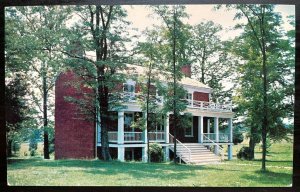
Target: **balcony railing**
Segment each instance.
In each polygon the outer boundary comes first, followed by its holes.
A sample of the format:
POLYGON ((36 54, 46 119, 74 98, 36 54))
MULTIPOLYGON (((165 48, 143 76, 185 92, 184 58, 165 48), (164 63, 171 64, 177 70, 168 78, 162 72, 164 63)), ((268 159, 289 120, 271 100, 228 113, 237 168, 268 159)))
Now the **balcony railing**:
POLYGON ((165 133, 163 132, 149 132, 148 134, 149 138, 149 142, 150 141, 162 142, 165 141, 165 133))
POLYGON ((187 104, 189 108, 195 108, 203 110, 207 110, 220 111, 227 111, 231 112, 232 110, 232 105, 231 103, 223 104, 211 102, 202 101, 188 100, 187 98, 187 104))
MULTIPOLYGON (((145 100, 146 97, 147 96, 139 93, 129 92, 123 92, 121 95, 122 99, 126 102, 134 103, 137 102, 137 99, 145 100)), ((163 98, 162 96, 154 95, 156 96, 151 95, 151 98, 155 99, 155 102, 160 105, 163 103, 163 98)))
MULTIPOLYGON (((214 133, 204 133, 203 136, 204 134, 203 142, 210 142, 210 140, 215 141, 216 141, 216 134, 214 133)), ((225 133, 220 133, 219 136, 219 141, 217 142, 229 142, 229 134, 225 133)))
MULTIPOLYGON (((231 112, 232 110, 232 103, 223 103, 225 104, 211 102, 203 101, 199 101, 193 100, 185 99, 183 100, 187 101, 187 107, 189 108, 193 108, 203 110, 218 111, 231 112)), ((132 103, 136 103, 138 99, 145 100, 146 96, 139 93, 129 92, 123 92, 121 95, 122 99, 126 102, 132 103)), ((163 97, 161 96, 156 96, 150 96, 155 99, 157 104, 162 105, 164 101, 163 97)))

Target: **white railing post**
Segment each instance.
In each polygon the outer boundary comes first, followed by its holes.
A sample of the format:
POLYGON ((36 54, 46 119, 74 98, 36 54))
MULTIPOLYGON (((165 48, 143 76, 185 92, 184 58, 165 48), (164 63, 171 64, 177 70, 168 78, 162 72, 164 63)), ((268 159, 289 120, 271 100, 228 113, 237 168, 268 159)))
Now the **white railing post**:
POLYGON ((164 121, 165 127, 165 142, 168 143, 169 143, 169 113, 167 113, 164 121))
POLYGON ((198 116, 198 141, 199 143, 203 143, 203 116, 198 116))
POLYGON ((230 145, 228 145, 228 160, 231 160, 232 158, 232 150, 233 134, 232 119, 233 118, 229 118, 228 120, 229 134, 229 141, 230 145))
POLYGON ((118 144, 124 144, 124 111, 119 111, 118 114, 118 134, 117 132, 118 136, 118 144))
POLYGON ((223 150, 218 143, 216 143, 212 140, 204 135, 204 136, 208 141, 212 142, 215 146, 215 152, 217 148, 218 153, 215 155, 219 155, 220 153, 218 152, 221 152, 221 160, 224 160, 224 151, 223 150))
MULTIPOLYGON (((214 120, 214 128, 215 138, 215 142, 218 143, 219 141, 219 121, 218 117, 215 117, 214 120)), ((218 154, 219 153, 218 148, 215 148, 215 154, 218 154)))
MULTIPOLYGON (((143 133, 143 142, 145 143, 149 142, 148 141, 147 135, 148 137, 147 132, 147 120, 145 123, 145 130, 144 128, 142 135, 143 133)), ((143 114, 144 117, 142 118, 147 119, 147 113, 143 113, 143 114)))
MULTIPOLYGON (((176 142, 178 143, 178 146, 182 146, 183 147, 188 151, 189 155, 189 164, 190 162, 191 151, 188 147, 187 149, 187 146, 186 146, 178 140, 176 138, 176 141, 174 141, 174 139, 173 135, 169 134, 171 139, 170 141, 176 142)), ((182 154, 177 154, 177 156, 181 159, 179 159, 181 163, 182 154)))

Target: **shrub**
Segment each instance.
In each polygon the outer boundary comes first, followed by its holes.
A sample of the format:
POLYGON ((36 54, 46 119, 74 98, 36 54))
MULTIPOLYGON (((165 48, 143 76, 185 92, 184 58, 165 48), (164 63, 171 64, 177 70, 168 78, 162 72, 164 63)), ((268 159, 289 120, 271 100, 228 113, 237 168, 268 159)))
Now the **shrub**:
POLYGON ((149 145, 150 161, 153 162, 161 162, 163 161, 164 153, 163 155, 163 150, 161 145, 156 143, 152 143, 149 145))
POLYGON ((50 143, 49 148, 49 154, 55 153, 53 152, 55 151, 54 144, 52 143, 50 143))
POLYGON ((19 152, 19 151, 21 147, 20 142, 18 141, 13 141, 12 145, 12 149, 14 152, 15 153, 19 152))
POLYGON ((36 156, 37 154, 36 150, 31 150, 30 152, 30 156, 36 156))
POLYGON ((248 147, 242 147, 238 153, 237 156, 238 159, 242 159, 251 160, 251 149, 248 147))

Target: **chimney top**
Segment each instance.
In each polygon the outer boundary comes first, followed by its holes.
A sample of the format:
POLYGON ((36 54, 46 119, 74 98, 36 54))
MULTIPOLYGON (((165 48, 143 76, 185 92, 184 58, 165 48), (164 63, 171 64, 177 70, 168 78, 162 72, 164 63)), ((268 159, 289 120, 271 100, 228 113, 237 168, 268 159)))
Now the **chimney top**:
POLYGON ((186 64, 181 67, 181 72, 187 77, 191 78, 191 65, 190 64, 186 64))

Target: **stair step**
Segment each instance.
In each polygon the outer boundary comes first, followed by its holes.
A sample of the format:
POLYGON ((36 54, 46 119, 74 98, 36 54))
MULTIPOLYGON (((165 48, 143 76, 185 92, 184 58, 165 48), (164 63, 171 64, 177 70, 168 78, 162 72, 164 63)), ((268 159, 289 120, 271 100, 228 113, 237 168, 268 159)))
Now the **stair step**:
MULTIPOLYGON (((180 156, 181 156, 181 160, 187 163, 192 164, 198 165, 207 164, 211 164, 220 163, 220 157, 216 155, 205 146, 203 144, 195 143, 184 143, 185 147, 181 145, 177 145, 176 147, 177 155, 180 156)), ((170 148, 173 152, 174 150, 174 146, 170 146, 170 148)))

